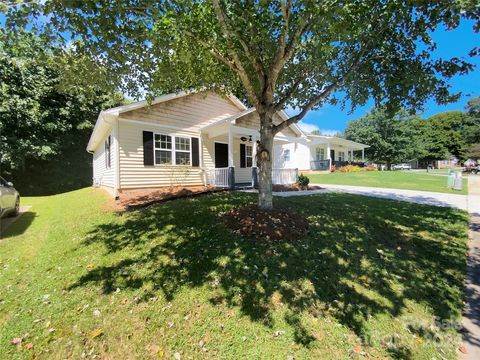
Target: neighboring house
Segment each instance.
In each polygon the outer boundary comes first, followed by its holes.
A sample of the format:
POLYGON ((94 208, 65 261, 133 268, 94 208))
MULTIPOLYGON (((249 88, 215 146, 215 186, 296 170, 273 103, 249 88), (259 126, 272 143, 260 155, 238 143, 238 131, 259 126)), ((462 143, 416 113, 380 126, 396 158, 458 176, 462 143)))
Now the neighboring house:
MULTIPOLYGON (((256 185, 256 147, 252 145, 259 139, 259 116, 254 108, 248 108, 234 96, 223 96, 209 92, 182 92, 158 97, 150 103, 143 101, 106 110, 100 113, 87 146, 87 151, 93 154, 93 185, 107 189, 114 197, 126 190, 152 188, 169 186, 212 185, 233 188, 237 186, 256 185)), ((319 168, 317 162, 344 161, 352 158, 352 150, 362 150, 365 146, 339 138, 305 135, 296 125, 292 125, 276 135, 274 139, 273 164, 273 182, 277 184, 295 183, 299 171, 315 170, 319 168)), ((278 123, 288 118, 282 110, 274 116, 274 122, 278 123)), ((331 169, 328 164, 324 169, 331 169)))
POLYGON ((439 169, 450 168, 458 166, 459 162, 457 158, 453 157, 449 159, 437 160, 413 160, 409 162, 413 169, 425 169, 428 167, 439 169))
POLYGON ((329 171, 332 166, 342 166, 348 163, 362 163, 365 161, 364 150, 370 146, 337 137, 316 135, 309 134, 301 138, 287 144, 277 143, 274 147, 274 154, 279 156, 275 156, 274 168, 292 167, 297 168, 302 172, 323 171, 329 171))

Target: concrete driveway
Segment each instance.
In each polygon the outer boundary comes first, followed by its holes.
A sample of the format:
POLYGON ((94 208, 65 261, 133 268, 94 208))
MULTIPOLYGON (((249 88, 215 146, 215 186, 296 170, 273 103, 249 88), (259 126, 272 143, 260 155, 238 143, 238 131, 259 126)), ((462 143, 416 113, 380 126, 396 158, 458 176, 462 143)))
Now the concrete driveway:
POLYGON ((329 192, 343 192, 361 195, 405 201, 438 206, 458 208, 464 210, 468 210, 468 199, 467 195, 463 195, 455 194, 421 191, 397 189, 356 186, 341 185, 321 184, 311 184, 313 185, 317 185, 329 192))

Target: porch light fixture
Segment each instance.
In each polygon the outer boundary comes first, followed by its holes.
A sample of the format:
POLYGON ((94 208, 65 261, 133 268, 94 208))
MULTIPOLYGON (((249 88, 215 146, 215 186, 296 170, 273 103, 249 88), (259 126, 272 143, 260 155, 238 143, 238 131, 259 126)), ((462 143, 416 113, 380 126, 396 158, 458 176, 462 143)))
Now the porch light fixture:
POLYGON ((244 142, 247 142, 247 140, 250 142, 252 141, 252 136, 250 135, 248 139, 246 138, 248 137, 241 137, 240 140, 244 142))

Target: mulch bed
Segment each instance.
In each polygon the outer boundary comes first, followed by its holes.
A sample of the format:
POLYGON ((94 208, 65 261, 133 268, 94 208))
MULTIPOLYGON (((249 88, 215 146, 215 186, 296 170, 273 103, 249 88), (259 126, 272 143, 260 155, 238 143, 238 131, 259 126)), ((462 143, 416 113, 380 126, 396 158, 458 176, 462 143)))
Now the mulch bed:
POLYGON ((302 186, 298 184, 290 184, 288 185, 273 185, 273 191, 276 192, 296 191, 317 190, 323 189, 322 187, 314 185, 302 186))
POLYGON ((190 187, 168 187, 154 190, 136 191, 120 194, 119 200, 117 202, 117 211, 128 211, 146 207, 158 203, 175 199, 190 197, 225 191, 227 189, 210 186, 192 186, 190 187))
POLYGON ((262 210, 255 205, 251 205, 245 207, 234 209, 228 212, 224 216, 225 225, 235 233, 240 234, 246 237, 258 240, 276 241, 281 240, 296 240, 302 237, 307 233, 309 225, 307 220, 302 216, 284 209, 262 210))

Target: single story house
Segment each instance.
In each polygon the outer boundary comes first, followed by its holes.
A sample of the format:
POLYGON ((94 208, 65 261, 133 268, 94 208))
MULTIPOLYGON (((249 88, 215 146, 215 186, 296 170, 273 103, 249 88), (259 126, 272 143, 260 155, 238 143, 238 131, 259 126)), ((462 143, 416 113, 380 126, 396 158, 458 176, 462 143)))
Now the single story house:
MULTIPOLYGON (((87 146, 87 151, 93 154, 93 185, 107 189, 114 197, 126 190, 174 186, 212 185, 234 188, 239 185, 255 185, 256 179, 256 142, 259 137, 259 116, 254 108, 248 108, 233 95, 225 96, 210 92, 180 92, 159 97, 150 102, 142 101, 105 110, 100 113, 87 146)), ((362 150, 366 146, 342 139, 304 134, 295 124, 275 135, 273 157, 274 164, 273 181, 278 184, 295 183, 299 171, 318 170, 320 162, 327 171, 335 161, 343 162, 353 158, 353 151, 362 150)), ((274 122, 279 123, 288 117, 281 111, 274 116, 274 122)))

